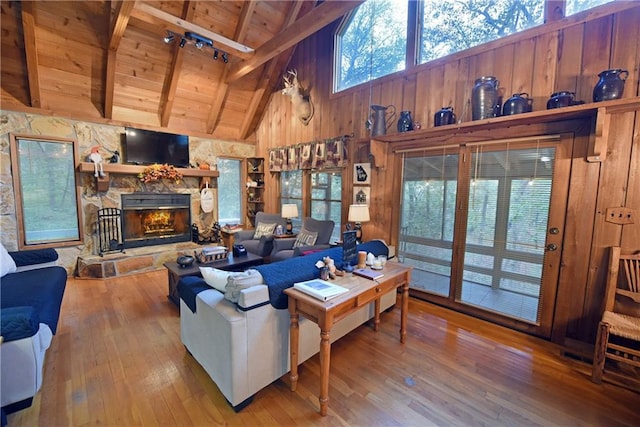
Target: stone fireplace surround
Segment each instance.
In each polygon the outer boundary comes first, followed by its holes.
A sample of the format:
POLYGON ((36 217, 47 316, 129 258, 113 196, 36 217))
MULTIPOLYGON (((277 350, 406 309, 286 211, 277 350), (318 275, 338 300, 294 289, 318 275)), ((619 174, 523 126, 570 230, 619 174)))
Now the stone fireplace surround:
MULTIPOLYGON (((200 246, 187 242, 128 249, 123 253, 109 253, 100 258, 97 252, 95 227, 98 209, 110 207, 120 208, 120 195, 139 191, 184 193, 191 195, 191 220, 203 229, 211 225, 215 219, 216 206, 212 214, 204 214, 200 208, 199 178, 186 176, 180 183, 162 182, 142 183, 135 174, 110 173, 109 191, 97 192, 94 174, 85 172, 77 174, 77 183, 80 187, 81 218, 84 230, 84 245, 56 248, 60 256, 58 263, 67 269, 69 274, 87 278, 96 277, 104 278, 163 268, 162 263, 174 260, 179 253, 191 253, 200 246)), ((121 136, 124 132, 124 126, 75 120, 57 116, 50 116, 5 110, 0 110, 1 131, 0 136, 0 156, 1 160, 0 189, 2 193, 0 211, 0 227, 2 231, 2 243, 10 250, 17 250, 17 225, 13 184, 11 176, 9 149, 9 133, 29 134, 56 137, 71 138, 76 141, 80 160, 84 161, 93 146, 98 145, 112 151, 121 149, 121 136)), ((189 143, 191 162, 204 161, 215 165, 217 157, 246 158, 256 156, 254 143, 235 142, 190 135, 189 143)))

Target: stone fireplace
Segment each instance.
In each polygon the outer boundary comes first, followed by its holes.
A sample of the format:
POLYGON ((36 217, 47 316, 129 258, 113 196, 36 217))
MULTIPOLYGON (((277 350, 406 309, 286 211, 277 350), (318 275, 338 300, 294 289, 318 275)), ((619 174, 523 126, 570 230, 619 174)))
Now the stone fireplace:
POLYGON ((121 195, 122 219, 122 236, 125 248, 131 248, 191 241, 191 205, 190 194, 137 192, 135 193, 121 195))

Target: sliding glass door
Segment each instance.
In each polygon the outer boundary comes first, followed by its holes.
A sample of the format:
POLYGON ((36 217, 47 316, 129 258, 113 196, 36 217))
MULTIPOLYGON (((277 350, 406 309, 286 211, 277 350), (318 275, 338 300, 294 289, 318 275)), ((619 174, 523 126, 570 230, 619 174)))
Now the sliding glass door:
POLYGON ((403 173, 401 230, 399 252, 400 260, 415 267, 411 288, 425 294, 427 300, 432 295, 447 299, 451 305, 463 311, 488 313, 490 317, 510 319, 504 323, 527 325, 523 328, 544 336, 550 335, 561 248, 567 190, 571 141, 565 142, 559 136, 552 138, 470 145, 454 149, 405 154, 403 173))

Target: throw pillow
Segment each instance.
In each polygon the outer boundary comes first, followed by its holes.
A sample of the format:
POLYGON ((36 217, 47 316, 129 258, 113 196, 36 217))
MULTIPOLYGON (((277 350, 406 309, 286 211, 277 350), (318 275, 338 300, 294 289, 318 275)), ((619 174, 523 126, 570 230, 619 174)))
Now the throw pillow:
POLYGON ((256 227, 254 234, 253 239, 259 239, 263 236, 269 236, 273 235, 276 225, 275 223, 271 224, 267 224, 261 223, 259 222, 256 227))
POLYGON ((239 299, 240 293, 243 289, 249 288, 253 286, 260 285, 264 283, 262 275, 256 269, 250 269, 243 272, 231 273, 228 278, 225 293, 225 298, 233 303, 237 303, 239 299))
POLYGON ((293 246, 294 248, 298 247, 313 246, 316 242, 318 234, 317 232, 312 232, 302 228, 298 234, 293 246))
POLYGON ((200 267, 200 271, 205 282, 210 286, 218 290, 224 294, 228 278, 231 272, 225 271, 210 267, 200 267))
POLYGON ((4 277, 6 274, 13 273, 17 271, 17 267, 13 258, 9 254, 5 247, 0 243, 0 277, 4 277))

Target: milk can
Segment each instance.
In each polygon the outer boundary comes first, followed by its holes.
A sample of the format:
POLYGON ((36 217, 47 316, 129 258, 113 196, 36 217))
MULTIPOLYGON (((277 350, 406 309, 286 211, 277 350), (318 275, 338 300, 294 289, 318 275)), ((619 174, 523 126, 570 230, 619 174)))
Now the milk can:
POLYGON ((500 108, 498 104, 498 90, 499 82, 497 78, 492 76, 484 76, 475 80, 475 84, 472 91, 472 120, 480 120, 495 117, 499 114, 500 108))

